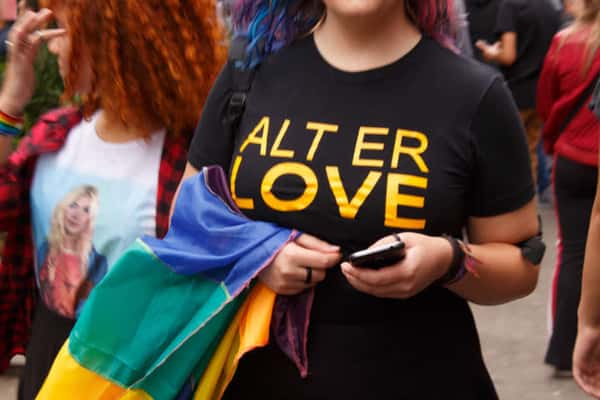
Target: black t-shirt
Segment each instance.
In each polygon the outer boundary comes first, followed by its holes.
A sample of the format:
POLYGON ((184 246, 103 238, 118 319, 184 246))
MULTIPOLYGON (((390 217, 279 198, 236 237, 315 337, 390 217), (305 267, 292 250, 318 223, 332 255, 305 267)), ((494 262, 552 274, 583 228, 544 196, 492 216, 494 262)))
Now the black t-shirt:
MULTIPOLYGON (((524 133, 513 100, 501 77, 479 63, 457 56, 426 37, 402 59, 381 68, 357 73, 346 73, 332 67, 320 56, 312 36, 299 41, 266 60, 257 72, 238 134, 231 140, 225 135, 220 121, 231 91, 231 66, 227 66, 219 77, 208 100, 189 153, 189 162, 197 168, 217 163, 229 171, 232 195, 246 216, 291 227, 341 246, 347 252, 366 247, 387 234, 409 230, 438 236, 443 233, 459 235, 469 216, 493 216, 518 209, 532 199, 534 194, 524 133)), ((435 286, 408 300, 380 299, 357 292, 347 282, 338 267, 333 269, 316 291, 309 337, 309 357, 312 385, 300 384, 292 390, 297 372, 278 377, 287 369, 277 367, 276 356, 268 350, 249 357, 233 385, 254 391, 238 382, 257 382, 258 377, 244 381, 245 375, 268 367, 272 393, 275 382, 285 382, 285 394, 297 392, 300 399, 316 387, 325 398, 358 398, 363 391, 368 398, 384 398, 388 395, 418 394, 420 399, 439 398, 441 387, 423 387, 423 382, 442 373, 452 382, 450 393, 461 393, 461 399, 495 399, 494 391, 482 361, 475 327, 467 302, 445 289, 435 286), (400 388, 385 374, 400 373, 405 369, 411 380, 400 388), (383 373, 368 379, 352 366, 357 364, 383 373), (344 387, 350 397, 343 397, 333 379, 353 382, 344 387)))
POLYGON ((483 58, 482 53, 474 44, 479 40, 483 40, 489 43, 494 43, 497 39, 497 34, 495 28, 497 18, 498 8, 501 0, 466 0, 467 13, 470 35, 474 51, 474 56, 478 61, 485 62, 483 58))
POLYGON ((503 0, 499 6, 496 31, 499 35, 509 32, 514 32, 517 36, 517 56, 516 61, 512 66, 502 68, 503 72, 519 108, 524 109, 535 108, 535 100, 538 80, 543 64, 544 59, 554 35, 560 27, 560 13, 549 0, 503 0))

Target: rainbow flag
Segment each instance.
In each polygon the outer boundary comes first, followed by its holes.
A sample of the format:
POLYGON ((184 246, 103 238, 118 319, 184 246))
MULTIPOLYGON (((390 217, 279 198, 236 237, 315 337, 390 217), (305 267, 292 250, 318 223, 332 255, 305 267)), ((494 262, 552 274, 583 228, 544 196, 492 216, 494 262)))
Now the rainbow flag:
POLYGON ((252 280, 267 266, 282 247, 297 236, 298 232, 264 222, 252 221, 243 216, 229 195, 225 175, 219 167, 210 167, 184 182, 180 191, 168 235, 162 240, 146 237, 131 246, 92 292, 69 338, 56 359, 49 375, 37 398, 42 399, 211 399, 220 397, 233 376, 239 360, 247 351, 267 344, 272 336, 282 349, 297 365, 302 375, 306 375, 306 335, 312 297, 312 291, 293 297, 278 297, 267 287, 252 280))

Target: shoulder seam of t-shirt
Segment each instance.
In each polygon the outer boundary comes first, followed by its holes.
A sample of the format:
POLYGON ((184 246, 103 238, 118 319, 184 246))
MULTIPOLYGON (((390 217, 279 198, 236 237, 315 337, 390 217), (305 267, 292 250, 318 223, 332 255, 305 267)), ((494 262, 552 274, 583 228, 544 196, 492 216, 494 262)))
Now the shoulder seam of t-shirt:
MULTIPOLYGON (((217 119, 218 121, 219 132, 223 135, 225 134, 225 130, 221 118, 226 109, 233 90, 233 83, 230 69, 234 67, 233 62, 229 61, 222 67, 221 71, 216 79, 204 105, 197 125, 194 132, 194 138, 204 118, 206 118, 205 113, 207 108, 208 102, 214 94, 212 92, 216 85, 220 83, 220 79, 223 77, 225 81, 223 85, 224 87, 221 93, 219 93, 218 106, 219 106, 217 119)), ((188 163, 192 165, 195 169, 199 170, 208 165, 199 165, 198 160, 204 158, 208 158, 212 159, 212 157, 205 157, 198 145, 194 147, 195 139, 192 139, 188 153, 186 158, 188 163)))

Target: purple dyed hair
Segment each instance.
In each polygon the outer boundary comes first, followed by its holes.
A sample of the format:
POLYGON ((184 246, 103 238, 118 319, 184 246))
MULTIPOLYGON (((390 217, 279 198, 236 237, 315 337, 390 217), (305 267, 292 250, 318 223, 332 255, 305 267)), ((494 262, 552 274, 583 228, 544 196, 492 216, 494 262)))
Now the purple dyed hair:
MULTIPOLYGON (((290 44, 294 40, 309 33, 320 20, 324 12, 324 6, 320 0, 223 0, 230 12, 234 36, 242 36, 247 38, 248 42, 247 50, 249 66, 254 66, 258 64, 267 56, 290 44)), ((425 34, 433 38, 445 46, 454 49, 454 39, 456 35, 456 22, 452 6, 453 0, 404 0, 408 18, 425 34)))

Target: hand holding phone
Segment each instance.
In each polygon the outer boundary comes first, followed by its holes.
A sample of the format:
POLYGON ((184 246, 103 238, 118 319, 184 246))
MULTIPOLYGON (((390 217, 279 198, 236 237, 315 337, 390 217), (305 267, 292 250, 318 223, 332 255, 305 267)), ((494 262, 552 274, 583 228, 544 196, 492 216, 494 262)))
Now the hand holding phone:
MULTIPOLYGON (((381 298, 408 299, 418 294, 431 285, 446 272, 453 256, 453 249, 448 240, 442 237, 426 235, 414 232, 401 232, 401 238, 405 245, 405 249, 383 251, 383 254, 391 252, 393 257, 384 261, 377 260, 376 265, 365 265, 369 267, 379 267, 386 263, 388 267, 375 270, 354 264, 350 261, 341 263, 341 270, 350 286, 363 293, 381 298), (400 254, 394 253, 401 250, 400 254)), ((397 246, 401 248, 403 245, 393 244, 394 239, 398 240, 398 234, 383 237, 373 245, 370 251, 381 254, 381 250, 376 249, 379 245, 391 243, 392 248, 397 246)))
POLYGON ((402 260, 405 256, 405 243, 397 237, 398 241, 388 244, 374 247, 352 253, 349 257, 348 261, 353 265, 360 268, 379 269, 392 265, 402 260))

